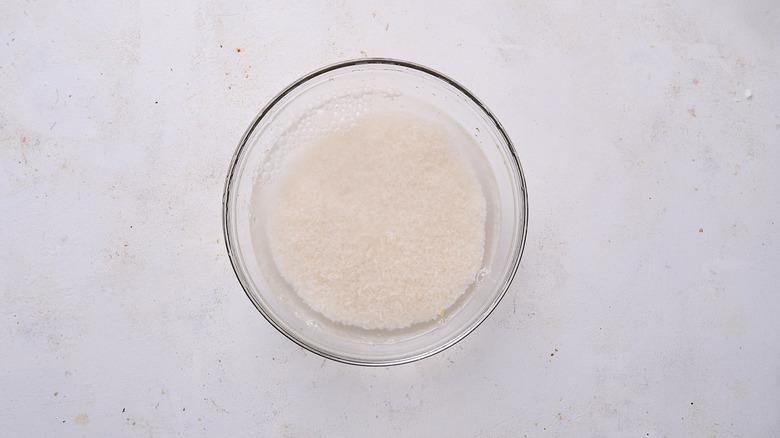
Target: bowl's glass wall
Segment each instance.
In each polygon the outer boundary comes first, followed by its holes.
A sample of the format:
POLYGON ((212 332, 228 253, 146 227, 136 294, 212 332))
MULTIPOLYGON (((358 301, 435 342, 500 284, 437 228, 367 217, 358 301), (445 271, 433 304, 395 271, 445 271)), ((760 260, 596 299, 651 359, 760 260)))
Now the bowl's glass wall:
POLYGON ((253 303, 274 326, 300 345, 331 359, 363 365, 388 365, 412 361, 437 352, 453 344, 473 330, 494 308, 507 290, 518 265, 525 238, 527 210, 524 178, 515 152, 505 133, 493 116, 463 88, 437 73, 415 65, 393 60, 359 60, 326 68, 298 81, 275 98, 260 114, 247 131, 234 157, 225 192, 225 231, 229 253, 239 280, 253 303), (313 136, 338 126, 348 126, 351 120, 378 110, 391 110, 415 113, 422 107, 428 116, 453 118, 480 147, 462 151, 473 165, 487 202, 486 236, 482 270, 466 293, 439 319, 400 330, 368 330, 332 322, 307 307, 276 270, 265 237, 265 216, 275 181, 300 136, 313 136))

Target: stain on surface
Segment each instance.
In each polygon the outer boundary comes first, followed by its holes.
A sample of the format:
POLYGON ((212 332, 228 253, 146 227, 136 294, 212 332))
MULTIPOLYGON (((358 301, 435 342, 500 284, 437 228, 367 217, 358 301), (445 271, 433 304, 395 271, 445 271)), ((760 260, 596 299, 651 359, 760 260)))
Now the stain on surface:
POLYGON ((88 415, 85 413, 81 413, 83 414, 78 414, 74 419, 74 423, 84 425, 88 424, 90 421, 88 415))
POLYGON ((742 315, 735 315, 726 320, 726 327, 729 332, 736 335, 743 335, 747 332, 748 324, 748 320, 746 316, 742 315))
POLYGON ((746 384, 742 380, 736 379, 729 387, 730 391, 731 391, 734 398, 738 400, 742 400, 747 396, 748 392, 748 388, 746 384))

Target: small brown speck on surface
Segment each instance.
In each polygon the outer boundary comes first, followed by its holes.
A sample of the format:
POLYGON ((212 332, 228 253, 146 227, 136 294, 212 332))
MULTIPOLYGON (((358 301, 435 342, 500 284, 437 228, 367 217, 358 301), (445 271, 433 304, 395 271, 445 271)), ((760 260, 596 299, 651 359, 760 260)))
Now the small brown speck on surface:
POLYGON ((693 108, 688 109, 688 113, 689 112, 691 116, 696 117, 696 115, 695 106, 691 107, 693 108))
POLYGON ((699 228, 699 232, 702 233, 703 232, 703 228, 699 228))
POLYGON ((58 394, 58 392, 54 392, 53 395, 56 397, 58 394))
POLYGON ((242 49, 238 48, 237 47, 236 52, 241 52, 241 50, 242 49))
POLYGON ((694 78, 693 77, 692 82, 694 85, 698 85, 699 84, 699 80, 698 78, 694 78))

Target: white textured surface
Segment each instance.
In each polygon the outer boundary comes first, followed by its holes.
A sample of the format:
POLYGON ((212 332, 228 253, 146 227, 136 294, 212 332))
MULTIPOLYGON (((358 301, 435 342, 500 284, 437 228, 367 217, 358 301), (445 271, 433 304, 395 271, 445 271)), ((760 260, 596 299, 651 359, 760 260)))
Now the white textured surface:
POLYGON ((161 5, 152 1, 82 4, 7 1, 0 5, 0 208, 0 436, 507 436, 775 436, 780 434, 780 195, 780 10, 775 1, 565 2, 377 2, 324 2, 305 8, 286 1, 217 3, 205 0, 161 5), (384 369, 363 369, 326 361, 295 346, 265 322, 241 291, 227 260, 221 233, 220 202, 226 167, 239 137, 261 106, 290 81, 322 65, 363 55, 405 58, 438 69, 466 85, 489 105, 514 139, 527 175, 531 209, 527 248, 513 288, 492 316, 468 338, 441 355, 410 365, 384 369))

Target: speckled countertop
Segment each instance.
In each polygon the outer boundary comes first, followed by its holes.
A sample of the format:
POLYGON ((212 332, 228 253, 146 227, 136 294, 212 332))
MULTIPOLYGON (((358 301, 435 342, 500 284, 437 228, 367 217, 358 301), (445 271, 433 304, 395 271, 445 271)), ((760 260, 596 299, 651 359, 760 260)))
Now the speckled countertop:
POLYGON ((780 432, 780 49, 780 7, 775 1, 565 2, 309 2, 306 7, 285 1, 249 2, 182 1, 165 4, 145 0, 126 2, 3 2, 0 11, 0 345, 0 436, 461 436, 478 437, 565 436, 777 436, 780 432), (221 228, 221 196, 228 163, 242 132, 261 107, 286 84, 323 65, 361 56, 395 57, 424 64, 461 81, 493 110, 516 144, 529 186, 530 219, 526 250, 513 287, 491 317, 463 342, 437 356, 405 366, 368 369, 333 363, 303 350, 275 331, 250 304, 235 278, 226 255, 221 228))

